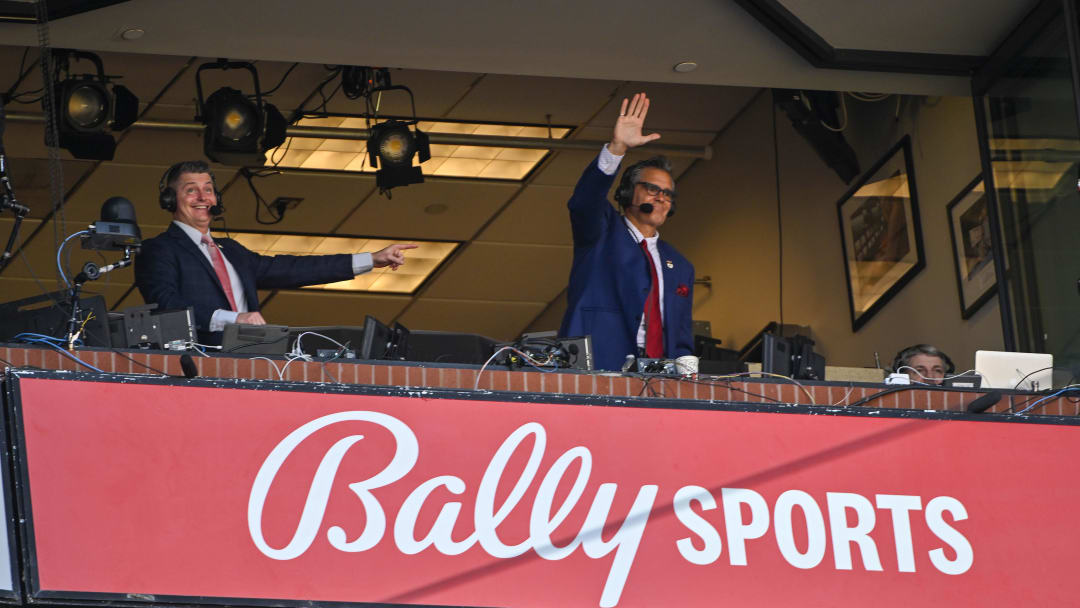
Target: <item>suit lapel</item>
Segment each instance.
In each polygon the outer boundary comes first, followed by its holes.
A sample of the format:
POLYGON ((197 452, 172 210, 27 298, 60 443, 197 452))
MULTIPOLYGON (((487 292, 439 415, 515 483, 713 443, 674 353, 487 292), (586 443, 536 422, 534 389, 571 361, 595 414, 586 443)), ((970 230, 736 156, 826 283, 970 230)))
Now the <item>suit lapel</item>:
POLYGON ((185 231, 174 223, 170 223, 167 233, 171 236, 178 242, 180 249, 196 259, 208 274, 211 281, 217 288, 220 294, 228 299, 213 267, 198 245, 189 237, 185 231))
MULTIPOLYGON (((640 325, 648 290, 651 282, 651 274, 648 267, 646 257, 641 249, 640 244, 634 241, 634 236, 622 225, 623 242, 627 243, 626 247, 621 249, 625 254, 625 259, 617 261, 619 267, 627 269, 623 276, 623 280, 619 282, 620 299, 624 304, 624 320, 630 335, 636 336, 640 325)), ((618 222, 622 223, 626 221, 620 216, 618 222)))

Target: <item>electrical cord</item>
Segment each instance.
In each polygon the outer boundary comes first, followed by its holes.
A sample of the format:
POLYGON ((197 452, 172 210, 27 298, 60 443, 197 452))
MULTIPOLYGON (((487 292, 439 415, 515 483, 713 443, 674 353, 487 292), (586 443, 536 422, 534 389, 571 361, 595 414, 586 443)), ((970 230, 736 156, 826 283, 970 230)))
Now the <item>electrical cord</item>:
POLYGON ((1051 366, 1032 371, 1024 376, 1014 385, 1013 390, 1018 390, 1025 380, 1027 380, 1031 376, 1035 374, 1049 370, 1060 369, 1068 369, 1057 367, 1051 366))
POLYGON ((958 374, 948 375, 938 378, 933 378, 927 377, 911 366, 901 365, 895 371, 895 373, 901 373, 901 370, 909 370, 927 382, 921 382, 914 380, 911 381, 916 384, 928 386, 936 386, 941 384, 938 380, 942 381, 949 380, 966 376, 973 374, 983 379, 985 379, 981 373, 974 369, 967 370, 958 374))
POLYGON ((246 181, 256 201, 254 220, 258 223, 264 225, 273 225, 281 222, 284 218, 284 213, 276 213, 272 207, 268 204, 258 191, 253 182, 253 177, 266 177, 270 175, 277 174, 277 172, 253 172, 249 169, 245 167, 240 169, 240 174, 246 181), (260 206, 266 210, 274 221, 263 221, 259 215, 260 206))
POLYGON ((512 346, 503 346, 494 352, 483 365, 477 374, 474 386, 474 390, 479 390, 479 384, 482 374, 490 363, 500 354, 505 351, 509 351, 514 352, 523 358, 526 363, 542 372, 548 373, 558 371, 559 368, 549 368, 541 367, 547 364, 544 362, 536 361, 529 355, 512 346))
POLYGON ((834 132, 842 132, 846 129, 848 122, 848 116, 845 99, 843 93, 838 93, 841 109, 841 115, 842 117, 840 123, 836 128, 828 124, 823 120, 818 119, 822 126, 828 130, 834 132))
POLYGON ((89 233, 89 230, 84 230, 72 234, 63 240, 58 249, 56 258, 57 262, 57 267, 60 277, 66 287, 71 287, 70 281, 68 280, 63 268, 61 261, 61 255, 65 246, 72 238, 89 233))
POLYGON ((1080 385, 1070 385, 1048 395, 1044 396, 1025 408, 1015 413, 1014 415, 1021 415, 1028 412, 1042 403, 1046 402, 1067 392, 1072 391, 1080 390, 1080 385))
POLYGON ((277 84, 269 90, 262 93, 263 96, 267 96, 271 95, 279 89, 284 83, 293 70, 299 65, 299 62, 295 62, 285 73, 277 84))
POLYGON ((863 93, 850 91, 846 94, 857 100, 865 102, 879 102, 884 100, 891 96, 891 94, 881 93, 863 93))
POLYGON ((894 393, 920 388, 923 385, 911 384, 903 385, 894 386, 888 389, 883 390, 868 396, 855 402, 849 404, 845 407, 855 407, 864 405, 881 397, 894 393))
POLYGON ((805 386, 793 378, 788 376, 765 372, 741 372, 739 373, 716 376, 717 379, 728 379, 758 376, 776 378, 785 380, 799 387, 808 398, 813 405, 816 405, 813 395, 805 386))

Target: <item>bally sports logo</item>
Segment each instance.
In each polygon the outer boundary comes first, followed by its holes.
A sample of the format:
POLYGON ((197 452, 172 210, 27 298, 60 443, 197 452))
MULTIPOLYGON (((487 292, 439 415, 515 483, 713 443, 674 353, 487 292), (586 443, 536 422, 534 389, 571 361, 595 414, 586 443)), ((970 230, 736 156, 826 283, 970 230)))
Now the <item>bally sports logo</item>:
MULTIPOLYGON (((279 442, 260 467, 249 494, 247 520, 251 539, 262 554, 274 560, 291 560, 306 553, 326 525, 325 540, 336 550, 352 554, 373 549, 383 541, 389 525, 394 548, 407 556, 430 550, 448 556, 460 555, 476 546, 494 558, 511 559, 531 551, 544 560, 558 561, 579 550, 596 561, 610 556, 611 562, 598 605, 614 606, 618 603, 655 504, 659 486, 647 485, 629 489, 637 494, 627 513, 610 513, 619 486, 613 482, 596 484, 583 526, 573 539, 552 540, 553 534, 590 489, 593 458, 589 449, 579 445, 566 451, 539 477, 547 439, 545 427, 532 421, 514 430, 494 453, 475 492, 470 535, 457 541, 450 536, 462 515, 462 503, 450 500, 441 505, 433 527, 417 530, 418 514, 438 487, 458 496, 470 491, 463 479, 450 473, 433 477, 414 487, 395 513, 389 514, 372 491, 400 481, 416 464, 421 446, 411 428, 395 417, 374 411, 349 411, 323 416, 302 425, 279 442), (387 465, 369 478, 346 481, 366 519, 362 529, 348 531, 324 518, 331 490, 344 455, 365 437, 353 433, 336 441, 325 453, 316 468, 291 538, 284 546, 272 547, 263 536, 263 509, 276 475, 294 450, 316 431, 345 421, 377 424, 393 434, 397 449, 387 465), (496 488, 504 487, 507 462, 530 436, 532 446, 525 465, 502 502, 496 502, 496 488), (528 509, 528 537, 511 545, 500 533, 500 526, 515 509, 528 509), (577 471, 564 498, 556 505, 556 490, 576 461, 577 471), (538 477, 540 482, 531 505, 521 501, 538 477)), ((829 568, 853 570, 852 544, 858 547, 863 569, 874 572, 884 569, 870 532, 885 518, 895 541, 897 571, 915 573, 915 552, 925 551, 933 567, 944 574, 961 575, 972 567, 974 556, 972 545, 952 523, 968 519, 966 507, 954 497, 938 496, 926 501, 915 495, 875 494, 872 499, 856 493, 828 492, 824 510, 808 492, 793 488, 780 494, 771 507, 762 495, 748 488, 721 488, 718 497, 704 487, 689 485, 676 490, 671 508, 687 535, 670 539, 687 563, 705 565, 720 561, 726 541, 728 564, 748 567, 746 542, 763 537, 772 525, 777 550, 794 569, 829 568), (915 547, 910 522, 921 511, 927 527, 940 542, 931 547, 915 547), (722 533, 701 515, 722 506, 724 527, 722 533), (833 549, 832 565, 822 565, 829 544, 833 549), (795 527, 805 530, 804 542, 796 542, 795 527)))

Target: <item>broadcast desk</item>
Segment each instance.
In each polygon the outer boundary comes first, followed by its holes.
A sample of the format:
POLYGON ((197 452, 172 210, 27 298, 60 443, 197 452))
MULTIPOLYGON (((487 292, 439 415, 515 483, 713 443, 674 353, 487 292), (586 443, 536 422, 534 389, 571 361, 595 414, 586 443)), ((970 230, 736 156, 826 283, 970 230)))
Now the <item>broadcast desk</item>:
MULTIPOLYGON (((751 403, 778 403, 841 406, 857 404, 872 407, 962 412, 971 401, 988 392, 913 386, 898 390, 881 384, 849 382, 801 382, 803 388, 780 379, 716 379, 706 376, 694 379, 652 378, 604 372, 539 372, 529 368, 512 371, 492 366, 480 373, 480 367, 422 363, 356 361, 352 360, 291 362, 276 356, 273 363, 263 358, 212 355, 207 357, 192 356, 201 378, 261 380, 427 388, 471 389, 570 395, 589 395, 751 403)), ((127 374, 158 374, 181 375, 180 355, 167 351, 84 349, 75 352, 83 361, 105 372, 127 374)), ((19 345, 0 345, 0 357, 18 367, 26 366, 50 370, 87 371, 85 367, 49 348, 19 345)), ((1080 400, 1057 396, 1040 404, 1032 414, 1080 416, 1080 400)), ((1021 391, 1003 391, 1003 399, 986 412, 995 413, 1018 411, 1038 398, 1021 391)))
MULTIPOLYGON (((767 380, 653 379, 614 374, 493 370, 421 364, 291 362, 216 356, 196 358, 200 378, 184 379, 177 354, 81 349, 75 355, 105 373, 75 373, 81 366, 54 350, 5 345, 0 356, 17 367, 4 375, 5 433, 0 434, 4 535, 0 544, 0 601, 34 604, 290 606, 387 605, 464 606, 839 606, 1074 605, 1078 595, 1073 571, 1080 534, 1071 506, 1080 502, 1080 415, 1068 399, 1049 399, 1031 414, 964 412, 979 392, 839 383, 794 384, 767 380)), ((1007 394, 996 410, 1022 409, 1043 395, 1007 394)))

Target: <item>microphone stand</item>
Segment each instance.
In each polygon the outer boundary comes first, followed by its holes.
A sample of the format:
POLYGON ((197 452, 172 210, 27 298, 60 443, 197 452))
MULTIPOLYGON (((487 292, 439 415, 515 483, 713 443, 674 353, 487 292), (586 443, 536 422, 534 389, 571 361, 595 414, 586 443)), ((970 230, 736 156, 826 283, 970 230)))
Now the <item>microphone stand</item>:
MULTIPOLYGON (((3 252, 0 256, 0 272, 4 269, 12 258, 12 251, 24 217, 29 214, 29 208, 18 203, 8 177, 6 167, 6 159, 0 142, 0 212, 11 209, 15 216, 15 221, 3 252)), ((0 112, 0 120, 2 120, 2 112, 0 112)))
POLYGON ((80 318, 79 296, 82 286, 88 281, 97 280, 102 275, 117 269, 128 266, 133 262, 132 247, 128 246, 124 250, 124 255, 122 259, 112 264, 102 267, 93 262, 88 262, 84 265, 83 270, 74 277, 71 292, 71 315, 68 322, 68 332, 67 336, 68 350, 73 350, 75 341, 79 339, 81 333, 79 316, 80 318))

